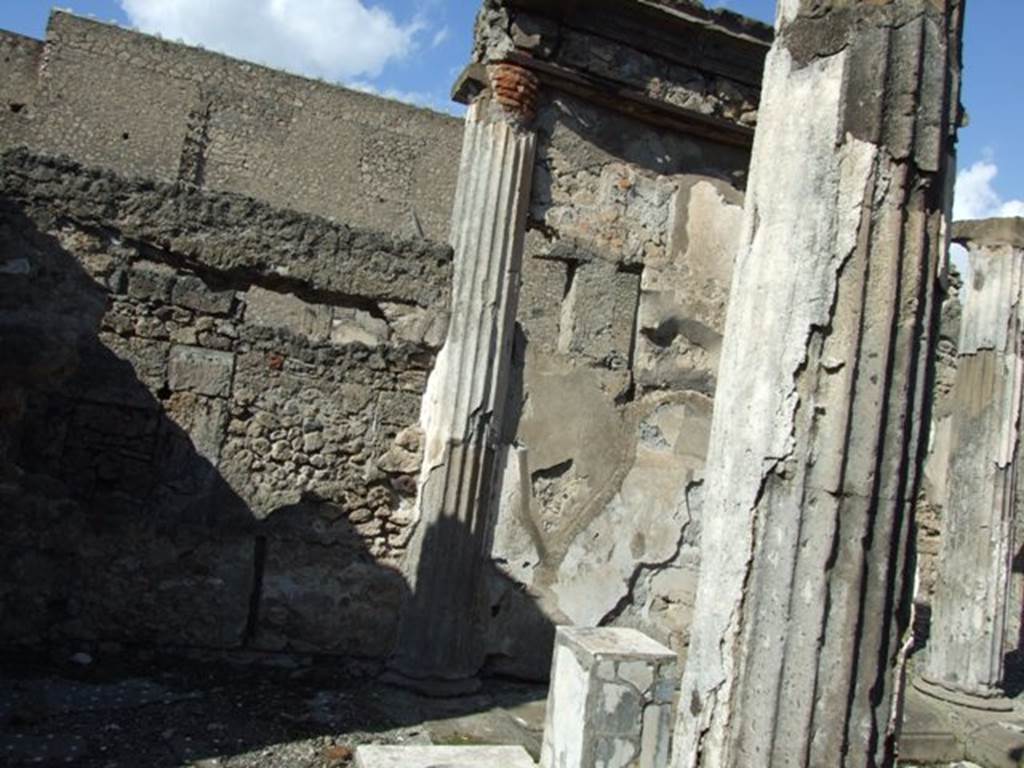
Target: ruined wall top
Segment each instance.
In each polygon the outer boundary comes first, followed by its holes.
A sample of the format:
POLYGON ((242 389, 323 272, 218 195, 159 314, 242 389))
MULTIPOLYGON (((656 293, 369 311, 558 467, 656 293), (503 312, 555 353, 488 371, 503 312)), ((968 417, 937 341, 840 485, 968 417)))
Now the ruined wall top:
POLYGON ((967 246, 971 244, 982 247, 1010 246, 1016 248, 1024 248, 1024 218, 1019 217, 1013 218, 1008 217, 960 221, 953 224, 952 241, 967 246))
POLYGON ((708 10, 699 5, 679 0, 668 2, 597 0, 583 4, 566 0, 545 3, 534 0, 486 0, 477 20, 473 63, 456 85, 454 98, 467 103, 487 82, 483 65, 507 61, 535 72, 542 84, 653 123, 728 144, 750 146, 756 119, 763 65, 773 35, 770 27, 734 13, 708 10))

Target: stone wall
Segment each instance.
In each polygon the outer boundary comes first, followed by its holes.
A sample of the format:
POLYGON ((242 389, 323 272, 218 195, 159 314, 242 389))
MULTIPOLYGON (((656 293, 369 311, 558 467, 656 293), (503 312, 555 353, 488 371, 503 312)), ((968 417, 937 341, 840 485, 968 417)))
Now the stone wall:
POLYGON ((13 149, 0 160, 0 468, 0 506, 5 534, 0 553, 0 643, 10 647, 73 639, 386 656, 406 584, 398 568, 409 535, 418 459, 415 427, 427 374, 444 333, 451 250, 423 239, 404 239, 275 208, 246 197, 121 176, 13 149))
POLYGON ((0 127, 0 148, 27 141, 38 151, 67 154, 84 163, 162 181, 184 180, 219 191, 237 192, 281 206, 361 226, 442 240, 446 239, 461 141, 461 120, 192 48, 56 11, 50 18, 44 51, 38 42, 5 33, 0 39, 0 97, 4 98, 0 127), (25 105, 11 115, 12 105, 25 105))
MULTIPOLYGON (((542 16, 531 3, 487 3, 478 23, 478 56, 504 56, 542 72, 542 95, 537 117, 538 147, 524 259, 516 351, 517 399, 509 435, 492 558, 505 577, 492 591, 492 668, 525 676, 546 675, 549 626, 527 622, 526 602, 538 605, 549 622, 587 626, 634 626, 678 651, 685 651, 699 563, 701 485, 718 359, 749 156, 741 140, 756 117, 756 86, 732 89, 709 58, 699 72, 663 56, 637 50, 630 26, 638 6, 620 4, 618 17, 602 3, 576 15, 555 2, 542 16), (661 117, 618 109, 601 97, 610 89, 647 104, 657 96, 661 117), (576 87, 601 77, 601 90, 576 87)), ((681 50, 703 33, 686 24, 672 31, 681 50)), ((722 28, 714 38, 721 46, 742 44, 722 28)), ((759 63, 754 56, 743 77, 757 83, 759 63)), ((659 24, 682 23, 663 9, 659 24)))
POLYGON ((10 146, 24 141, 28 110, 34 99, 36 77, 43 51, 43 44, 36 40, 0 30, 0 71, 3 75, 0 79, 0 146, 10 146))

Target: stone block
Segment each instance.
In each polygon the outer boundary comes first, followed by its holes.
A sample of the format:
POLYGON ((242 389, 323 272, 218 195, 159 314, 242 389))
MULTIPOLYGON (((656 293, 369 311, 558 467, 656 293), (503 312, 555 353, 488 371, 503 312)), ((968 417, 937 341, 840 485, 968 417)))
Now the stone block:
POLYGON ((138 262, 128 274, 127 287, 127 292, 130 297, 145 301, 166 302, 171 298, 172 288, 175 278, 174 270, 162 264, 147 262, 138 262))
POLYGON ((325 341, 331 336, 332 322, 332 309, 328 306, 309 303, 293 295, 271 291, 258 287, 252 287, 245 294, 246 309, 245 320, 249 323, 265 327, 283 329, 317 342, 325 341))
POLYGON ((568 283, 568 289, 561 308, 558 348, 563 354, 588 359, 613 370, 621 370, 631 367, 630 353, 633 329, 640 288, 640 275, 634 272, 622 271, 611 264, 597 260, 591 263, 581 265, 568 283))
POLYGON ((178 345, 171 348, 169 368, 169 386, 172 391, 188 391, 203 395, 224 397, 230 394, 234 365, 234 357, 232 353, 190 346, 178 345))
MULTIPOLYGON (((367 658, 380 658, 390 653, 397 625, 399 608, 405 594, 405 582, 397 570, 366 556, 365 544, 354 530, 345 523, 334 541, 297 541, 287 532, 268 540, 259 610, 259 622, 253 645, 262 650, 343 654, 367 658)), ((321 531, 327 527, 320 521, 321 531)))
POLYGON ((356 768, 534 768, 533 761, 522 747, 504 746, 380 746, 358 746, 355 757, 356 768))
POLYGON ((388 342, 390 330, 387 322, 383 319, 374 317, 368 312, 352 308, 335 308, 331 332, 331 341, 335 344, 347 344, 358 343, 370 347, 380 346, 388 342))
POLYGON ((665 768, 668 764, 671 727, 671 698, 678 682, 678 665, 675 653, 636 630, 621 628, 563 628, 557 631, 541 760, 541 768, 665 768))
POLYGON ((176 281, 172 290, 172 300, 174 304, 201 312, 217 315, 225 315, 230 313, 234 300, 234 291, 212 291, 201 278, 194 276, 183 276, 176 281))

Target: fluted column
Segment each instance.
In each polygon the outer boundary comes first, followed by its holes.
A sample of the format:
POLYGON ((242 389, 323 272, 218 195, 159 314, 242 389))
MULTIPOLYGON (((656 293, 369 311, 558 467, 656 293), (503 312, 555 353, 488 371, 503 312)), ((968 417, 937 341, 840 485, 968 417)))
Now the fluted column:
POLYGON ((454 260, 451 318, 447 337, 429 381, 423 404, 424 455, 417 503, 419 518, 408 561, 411 592, 401 614, 397 647, 390 667, 401 682, 429 693, 452 694, 474 689, 483 658, 481 573, 490 518, 495 455, 508 388, 514 323, 518 299, 523 241, 535 150, 535 134, 528 129, 538 85, 529 71, 501 63, 489 68, 490 88, 468 108, 451 232, 454 260))
POLYGON ((918 686, 940 697, 988 709, 1010 709, 1009 702, 1002 699, 1004 640, 1009 610, 1021 610, 1020 604, 1011 605, 1012 595, 1010 587, 1019 468, 1021 413, 1024 385, 1024 219, 997 219, 957 223, 953 237, 969 249, 970 271, 963 308, 957 370, 953 396, 949 476, 937 586, 932 608, 931 626, 922 678, 931 685, 918 686))
POLYGON ((951 152, 957 118, 961 3, 956 0, 780 0, 776 40, 768 57, 740 246, 734 270, 707 463, 701 575, 680 701, 673 760, 678 768, 846 767, 891 765, 905 635, 911 607, 911 522, 927 421, 929 370, 938 318, 935 296, 939 261, 944 255, 951 152))

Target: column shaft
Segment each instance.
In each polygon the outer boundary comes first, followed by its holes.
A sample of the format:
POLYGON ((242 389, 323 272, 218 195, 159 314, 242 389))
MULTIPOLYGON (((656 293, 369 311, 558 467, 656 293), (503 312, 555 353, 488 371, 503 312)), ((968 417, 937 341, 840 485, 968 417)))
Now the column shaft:
POLYGON ((911 516, 918 485, 937 312, 935 297, 939 260, 946 252, 947 185, 958 107, 960 4, 957 0, 897 0, 851 3, 846 0, 779 0, 776 43, 768 56, 740 249, 735 263, 707 465, 701 576, 679 708, 673 763, 679 768, 890 766, 905 634, 911 606, 911 516))
POLYGON ((1013 222, 998 220, 957 224, 956 233, 964 232, 970 255, 970 276, 966 289, 954 393, 947 507, 924 676, 927 681, 961 693, 984 698, 1002 696, 1004 639, 1009 606, 1017 487, 1024 362, 1021 333, 1024 329, 1024 218, 1013 222), (1016 239, 1001 238, 999 230, 1016 231, 1016 239))
POLYGON ((522 247, 535 148, 535 135, 522 127, 505 109, 485 96, 469 107, 450 237, 454 250, 452 312, 447 338, 430 378, 423 404, 424 456, 418 499, 419 524, 410 548, 411 594, 403 608, 393 669, 426 690, 456 692, 470 686, 483 661, 481 630, 481 574, 494 476, 494 459, 511 368, 511 346, 519 287, 522 247))

